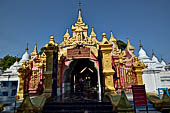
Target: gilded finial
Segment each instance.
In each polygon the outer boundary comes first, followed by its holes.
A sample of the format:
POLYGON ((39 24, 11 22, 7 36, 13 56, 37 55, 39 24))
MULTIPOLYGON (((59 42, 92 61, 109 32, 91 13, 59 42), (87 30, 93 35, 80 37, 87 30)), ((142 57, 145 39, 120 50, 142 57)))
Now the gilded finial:
POLYGON ((68 29, 68 25, 67 28, 66 32, 64 36, 64 40, 67 40, 70 36, 68 29))
POLYGON ((96 37, 96 33, 95 35, 93 24, 92 26, 91 37, 94 38, 92 37, 96 37))
POLYGON ((109 32, 111 33, 110 38, 111 43, 112 42, 116 42, 117 41, 113 35, 112 30, 109 32))
POLYGON ((127 41, 129 40, 128 37, 129 36, 126 37, 127 41))
POLYGON ((81 4, 80 0, 79 1, 79 13, 78 17, 77 24, 79 24, 83 23, 81 15, 81 10, 80 6, 81 4))
POLYGON ((18 63, 19 61, 18 54, 17 53, 16 60, 18 63))
POLYGON ((81 9, 79 7, 79 12, 78 19, 77 23, 83 23, 81 15, 81 9))
POLYGON ((28 51, 28 44, 27 42, 27 46, 25 50, 28 51))
POLYGON ((129 38, 128 40, 128 35, 127 38, 127 49, 132 50, 134 50, 134 48, 130 43, 129 38))
POLYGON ((152 48, 152 56, 155 56, 154 50, 152 48))
POLYGON ((52 34, 50 37, 49 45, 50 44, 54 45, 55 43, 54 36, 52 34))
POLYGON ((103 33, 102 36, 103 38, 102 43, 105 44, 109 44, 109 41, 107 39, 106 33, 103 33))
POLYGON ((32 53, 31 52, 31 56, 38 55, 37 45, 37 41, 36 41, 34 49, 32 53))
POLYGON ((68 31, 68 25, 67 27, 67 33, 68 31))
POLYGON ((81 6, 81 1, 79 0, 79 9, 82 9, 80 8, 81 6))
POLYGON ((141 40, 139 40, 140 44, 140 48, 144 47, 143 46, 141 42, 141 40))

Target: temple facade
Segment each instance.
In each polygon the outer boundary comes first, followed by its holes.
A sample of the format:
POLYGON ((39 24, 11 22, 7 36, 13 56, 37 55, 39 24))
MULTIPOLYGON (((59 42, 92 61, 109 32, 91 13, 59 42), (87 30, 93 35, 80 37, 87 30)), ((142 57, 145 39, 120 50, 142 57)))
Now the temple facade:
POLYGON ((79 7, 78 14, 78 18, 76 23, 71 27, 72 35, 70 35, 68 27, 64 36, 64 40, 59 44, 55 42, 53 34, 52 36, 51 34, 49 42, 43 47, 43 53, 38 55, 37 48, 37 43, 34 49, 29 60, 23 63, 21 67, 18 70, 18 75, 20 80, 19 89, 17 96, 22 99, 25 93, 36 94, 52 94, 52 96, 60 95, 65 94, 68 92, 75 93, 82 91, 95 94, 95 99, 101 100, 104 93, 109 91, 113 93, 120 92, 123 88, 127 91, 131 91, 131 85, 139 85, 143 84, 142 77, 143 70, 146 66, 137 57, 134 52, 134 47, 130 43, 129 39, 127 37, 127 45, 126 49, 122 51, 122 50, 118 48, 117 41, 112 32, 111 31, 109 40, 104 32, 102 35, 102 41, 98 41, 97 36, 93 26, 90 35, 88 35, 88 27, 83 21, 81 13, 81 9, 79 7))
POLYGON ((170 72, 164 60, 162 59, 164 58, 161 58, 161 62, 160 63, 154 52, 152 52, 152 58, 148 57, 148 56, 144 49, 143 48, 142 44, 140 44, 139 56, 138 58, 148 67, 144 69, 143 68, 143 73, 142 77, 143 81, 143 84, 145 84, 146 90, 147 92, 158 93, 158 88, 170 88, 170 72))

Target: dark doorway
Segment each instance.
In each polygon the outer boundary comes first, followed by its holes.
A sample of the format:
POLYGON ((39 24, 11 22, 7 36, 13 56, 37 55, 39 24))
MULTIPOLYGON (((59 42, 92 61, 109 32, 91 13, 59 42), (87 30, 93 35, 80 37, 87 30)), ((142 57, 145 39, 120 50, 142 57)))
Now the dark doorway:
POLYGON ((98 99, 98 93, 99 89, 98 84, 98 74, 96 69, 95 66, 94 62, 90 61, 90 59, 76 59, 72 61, 70 65, 73 65, 73 67, 68 66, 71 68, 72 68, 71 75, 71 93, 85 99, 98 99))

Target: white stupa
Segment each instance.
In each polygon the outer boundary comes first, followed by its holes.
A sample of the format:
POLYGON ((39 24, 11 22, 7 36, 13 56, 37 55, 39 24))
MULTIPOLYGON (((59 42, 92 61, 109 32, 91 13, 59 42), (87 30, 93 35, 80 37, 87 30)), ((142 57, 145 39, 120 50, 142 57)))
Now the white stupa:
POLYGON ((138 54, 139 54, 138 58, 143 62, 144 62, 145 66, 146 64, 148 69, 152 69, 152 67, 153 61, 151 60, 150 59, 147 54, 143 48, 142 44, 141 43, 140 41, 140 49, 138 54))
POLYGON ((157 57, 156 57, 154 52, 153 51, 152 49, 152 57, 153 65, 153 69, 156 70, 164 71, 165 69, 163 65, 159 62, 157 57))
POLYGON ((26 48, 26 50, 22 57, 23 58, 19 61, 19 65, 22 65, 23 62, 28 61, 30 56, 28 52, 28 48, 26 48))
POLYGON ((144 62, 145 65, 147 65, 147 68, 143 69, 142 80, 143 80, 143 84, 145 84, 146 92, 158 93, 158 88, 170 88, 170 82, 169 84, 170 78, 170 71, 165 71, 167 70, 169 69, 167 69, 165 70, 166 66, 167 66, 164 60, 162 58, 161 64, 158 59, 155 55, 153 51, 152 53, 152 57, 151 61, 150 59, 143 48, 141 47, 143 47, 141 43, 140 42, 140 47, 139 54, 138 58, 143 62, 144 62))

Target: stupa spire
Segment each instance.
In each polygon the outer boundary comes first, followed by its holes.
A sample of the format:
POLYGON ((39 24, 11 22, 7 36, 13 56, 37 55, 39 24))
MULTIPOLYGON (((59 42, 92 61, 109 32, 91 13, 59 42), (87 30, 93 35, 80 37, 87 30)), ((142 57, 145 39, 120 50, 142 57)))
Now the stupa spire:
POLYGON ((152 48, 152 56, 155 56, 154 50, 152 48))
POLYGON ((27 46, 25 50, 28 52, 29 48, 28 50, 28 44, 27 42, 27 46))
POLYGON ((66 32, 64 36, 64 40, 67 40, 70 36, 68 29, 68 25, 67 28, 66 32))
POLYGON ((81 14, 81 8, 79 8, 79 11, 77 23, 77 24, 81 23, 79 24, 83 23, 82 17, 81 14))
POLYGON ((127 49, 132 50, 134 50, 134 48, 130 43, 129 38, 128 40, 128 35, 127 38, 127 49))
POLYGON ((96 37, 96 35, 94 31, 94 27, 92 25, 91 37, 93 37, 91 38, 96 37))
POLYGON ((38 54, 37 45, 37 41, 36 41, 34 49, 32 53, 30 54, 33 56, 38 54))
POLYGON ((117 43, 115 42, 117 41, 113 35, 112 30, 109 32, 111 33, 110 37, 110 41, 113 42, 117 43))
POLYGON ((139 40, 140 44, 140 46, 138 47, 142 48, 143 46, 141 42, 141 40, 139 40))

